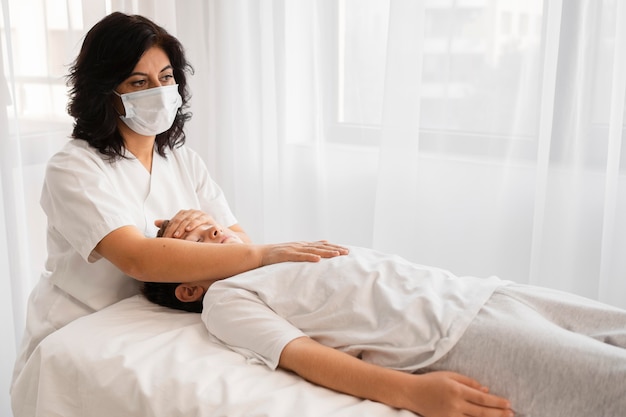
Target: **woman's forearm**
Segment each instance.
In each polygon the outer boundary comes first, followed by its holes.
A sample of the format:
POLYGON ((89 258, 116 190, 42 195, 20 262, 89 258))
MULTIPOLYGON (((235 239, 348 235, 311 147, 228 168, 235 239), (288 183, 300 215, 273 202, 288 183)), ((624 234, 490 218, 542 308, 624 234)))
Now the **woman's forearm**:
POLYGON ((132 227, 123 227, 112 232, 103 239, 96 247, 96 251, 114 264, 126 274, 141 281, 166 282, 187 282, 212 279, 219 280, 258 267, 262 265, 262 247, 258 245, 222 245, 199 243, 179 239, 165 238, 146 238, 136 229, 132 227))
POLYGON ((203 243, 167 238, 146 238, 136 227, 126 226, 113 231, 104 237, 96 247, 96 251, 115 265, 126 274, 140 281, 167 282, 189 282, 203 280, 220 280, 261 266, 288 261, 302 261, 315 262, 323 258, 337 256, 349 252, 344 248, 324 242, 298 242, 264 245, 242 244, 221 244, 203 243))

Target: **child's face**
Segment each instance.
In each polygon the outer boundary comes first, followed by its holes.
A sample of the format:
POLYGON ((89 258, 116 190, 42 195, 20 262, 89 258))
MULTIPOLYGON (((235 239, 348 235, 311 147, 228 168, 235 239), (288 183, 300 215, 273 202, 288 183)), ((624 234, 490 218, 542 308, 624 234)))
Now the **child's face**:
POLYGON ((218 224, 214 224, 212 225, 202 225, 197 227, 183 236, 182 239, 192 241, 199 242, 223 244, 226 243, 244 243, 234 232, 227 228, 225 228, 218 224))

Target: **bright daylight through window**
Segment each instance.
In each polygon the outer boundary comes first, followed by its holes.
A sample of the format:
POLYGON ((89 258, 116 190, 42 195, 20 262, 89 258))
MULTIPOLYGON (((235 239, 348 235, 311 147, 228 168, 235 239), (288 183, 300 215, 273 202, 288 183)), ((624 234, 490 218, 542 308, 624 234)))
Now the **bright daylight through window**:
MULTIPOLYGON (((543 2, 538 0, 520 2, 484 1, 425 1, 423 42, 415 42, 416 48, 423 47, 421 86, 421 106, 420 130, 425 137, 439 134, 456 135, 467 137, 530 139, 535 138, 538 127, 538 113, 533 110, 539 107, 541 45, 543 2), (482 118, 474 117, 476 107, 483 107, 482 118), (510 101, 514 98, 525 105, 519 106, 510 101)), ((376 129, 381 123, 384 96, 388 25, 390 2, 377 0, 342 0, 337 2, 336 107, 337 137, 350 141, 352 127, 361 131, 356 135, 364 139, 363 129, 376 129)))

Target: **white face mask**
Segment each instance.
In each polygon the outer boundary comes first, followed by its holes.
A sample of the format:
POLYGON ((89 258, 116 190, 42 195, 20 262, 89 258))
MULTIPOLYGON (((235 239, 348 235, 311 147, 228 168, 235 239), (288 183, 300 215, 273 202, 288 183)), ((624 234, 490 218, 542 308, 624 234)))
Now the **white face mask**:
POLYGON ((154 136, 166 131, 172 126, 178 109, 182 103, 182 99, 178 91, 178 84, 152 88, 145 90, 124 94, 113 92, 121 98, 125 111, 125 116, 120 116, 120 118, 130 129, 139 134, 147 136, 154 136))

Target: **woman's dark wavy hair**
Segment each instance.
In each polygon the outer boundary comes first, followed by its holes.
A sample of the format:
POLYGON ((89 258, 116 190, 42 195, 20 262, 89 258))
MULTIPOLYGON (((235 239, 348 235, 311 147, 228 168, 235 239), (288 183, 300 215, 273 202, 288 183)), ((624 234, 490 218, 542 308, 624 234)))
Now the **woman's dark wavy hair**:
POLYGON ((147 282, 143 282, 141 289, 142 294, 150 301, 156 304, 170 308, 186 311, 188 312, 201 313, 203 309, 202 299, 192 302, 183 302, 178 299, 175 294, 175 290, 179 283, 147 282))
MULTIPOLYGON (((171 308, 190 312, 201 313, 203 309, 202 299, 194 302, 184 302, 179 300, 174 293, 179 283, 147 282, 143 282, 141 289, 142 294, 150 301, 159 305, 171 308)), ((163 236, 170 220, 165 220, 157 233, 157 237, 159 238, 163 236)))
POLYGON ((170 129, 156 136, 157 153, 165 157, 165 149, 180 146, 185 143, 184 123, 191 118, 191 113, 186 112, 190 95, 187 85, 186 72, 193 74, 193 69, 186 59, 184 49, 181 43, 164 29, 145 17, 114 12, 105 17, 89 30, 85 37, 80 52, 70 68, 67 80, 69 95, 68 112, 75 120, 71 138, 84 140, 112 160, 123 157, 124 144, 123 139, 117 128, 119 115, 113 105, 114 89, 129 77, 144 52, 154 46, 162 48, 169 58, 182 100, 182 105, 178 110, 174 123, 170 129))

